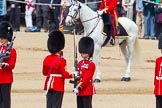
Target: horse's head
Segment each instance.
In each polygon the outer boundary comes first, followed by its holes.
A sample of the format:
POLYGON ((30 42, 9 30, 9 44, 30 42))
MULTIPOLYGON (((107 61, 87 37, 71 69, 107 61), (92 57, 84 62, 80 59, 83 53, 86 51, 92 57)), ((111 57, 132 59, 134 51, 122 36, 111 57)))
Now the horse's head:
POLYGON ((72 3, 69 9, 69 12, 67 16, 65 21, 67 25, 71 25, 71 24, 76 22, 80 17, 80 11, 81 7, 80 2, 76 1, 73 1, 73 5, 72 3))

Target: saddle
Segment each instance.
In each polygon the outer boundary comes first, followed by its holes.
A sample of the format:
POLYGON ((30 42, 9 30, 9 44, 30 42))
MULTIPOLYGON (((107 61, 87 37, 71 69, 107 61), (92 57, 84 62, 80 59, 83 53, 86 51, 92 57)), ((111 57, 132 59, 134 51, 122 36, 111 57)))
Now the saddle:
POLYGON ((128 36, 128 34, 124 27, 118 22, 118 26, 116 28, 116 33, 115 37, 117 38, 112 37, 112 33, 111 35, 112 31, 113 33, 115 32, 110 30, 114 30, 109 26, 104 24, 103 32, 102 33, 106 36, 107 36, 102 46, 105 46, 109 41, 111 45, 115 45, 112 41, 113 39, 111 38, 114 38, 114 42, 116 38, 120 39, 121 38, 128 36))

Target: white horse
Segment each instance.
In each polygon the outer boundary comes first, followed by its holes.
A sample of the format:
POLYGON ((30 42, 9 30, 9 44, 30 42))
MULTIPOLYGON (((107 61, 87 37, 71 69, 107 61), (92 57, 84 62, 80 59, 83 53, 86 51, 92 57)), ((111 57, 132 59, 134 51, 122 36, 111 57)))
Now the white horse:
MULTIPOLYGON (((73 3, 69 9, 69 11, 68 15, 65 20, 66 24, 70 24, 75 22, 76 20, 80 18, 84 28, 84 36, 89 36, 94 39, 95 45, 95 49, 94 49, 96 60, 95 58, 96 70, 96 76, 94 82, 99 82, 101 81, 100 60, 100 52, 102 45, 104 42, 106 38, 107 37, 102 34, 103 22, 102 18, 98 15, 98 13, 94 11, 84 4, 77 1, 73 1, 73 3)), ((123 17, 119 17, 121 18, 118 18, 119 23, 124 27, 127 32, 129 36, 128 37, 120 38, 116 38, 116 42, 115 45, 119 45, 123 54, 124 54, 125 59, 126 63, 126 70, 124 75, 121 80, 122 81, 130 81, 131 77, 130 76, 130 67, 132 60, 132 58, 139 54, 138 48, 139 46, 137 40, 137 36, 138 28, 136 24, 131 20, 127 18, 123 17)), ((106 46, 112 46, 109 41, 106 46)), ((136 59, 138 58, 133 58, 136 59)))

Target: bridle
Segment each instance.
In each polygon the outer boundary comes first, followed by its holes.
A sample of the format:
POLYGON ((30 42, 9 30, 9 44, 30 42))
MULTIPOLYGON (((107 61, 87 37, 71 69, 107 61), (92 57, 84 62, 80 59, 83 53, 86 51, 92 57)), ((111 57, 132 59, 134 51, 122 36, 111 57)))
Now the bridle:
MULTIPOLYGON (((80 8, 81 8, 79 4, 79 6, 75 4, 71 4, 70 8, 72 6, 78 6, 78 8, 73 10, 76 12, 72 15, 70 15, 68 14, 67 16, 71 17, 74 22, 74 24, 78 22, 79 19, 76 18, 79 13, 79 18, 80 16, 80 8)), ((71 12, 70 10, 69 13, 71 12)))
MULTIPOLYGON (((80 11, 81 7, 79 3, 79 5, 73 4, 69 7, 74 6, 78 6, 78 8, 74 10, 76 12, 72 15, 70 15, 68 14, 67 16, 71 17, 74 23, 75 24, 80 20, 76 18, 79 13, 79 19, 80 17, 80 11)), ((97 18, 98 18, 96 23, 92 30, 91 29, 91 33, 90 31, 87 36, 88 36, 94 31, 98 24, 101 18, 100 19, 100 15, 98 15, 90 19, 83 21, 81 22, 83 23, 93 20, 97 18)), ((70 11, 69 12, 70 14, 70 11)))

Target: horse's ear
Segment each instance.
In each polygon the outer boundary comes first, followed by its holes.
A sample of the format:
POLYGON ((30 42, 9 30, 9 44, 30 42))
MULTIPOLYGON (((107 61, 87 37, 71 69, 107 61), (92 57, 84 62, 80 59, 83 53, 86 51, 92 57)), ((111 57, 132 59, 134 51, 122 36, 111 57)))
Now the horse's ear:
POLYGON ((71 2, 73 5, 76 1, 77 0, 71 0, 71 2))
POLYGON ((78 8, 79 10, 81 7, 80 2, 78 8))
POLYGON ((72 3, 77 3, 77 0, 71 0, 74 2, 72 3))

